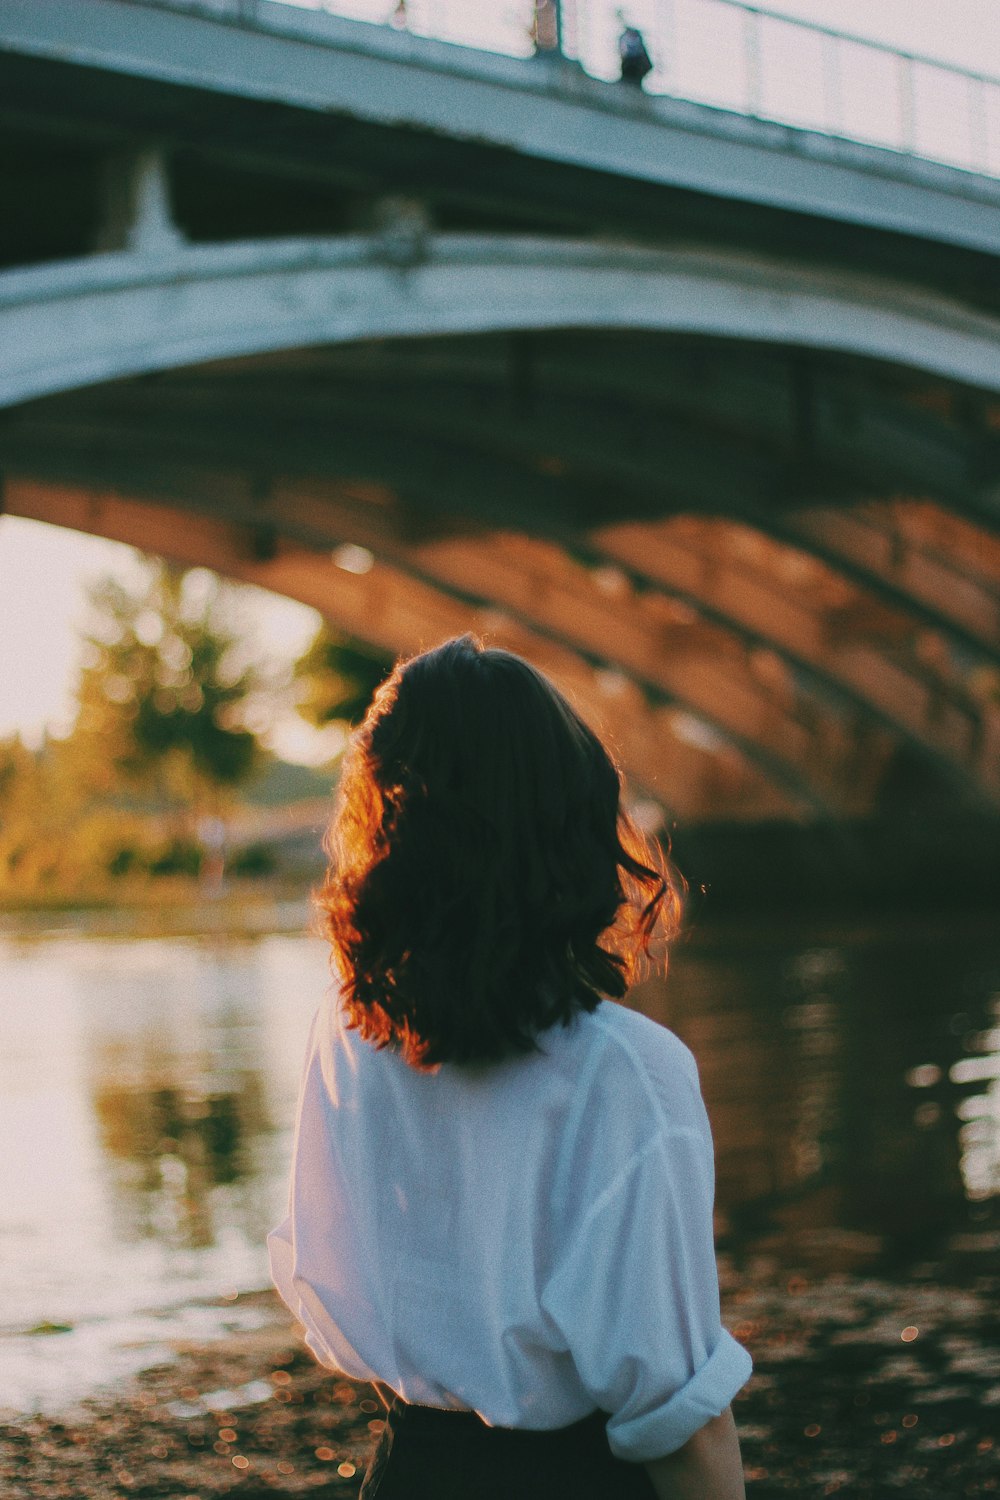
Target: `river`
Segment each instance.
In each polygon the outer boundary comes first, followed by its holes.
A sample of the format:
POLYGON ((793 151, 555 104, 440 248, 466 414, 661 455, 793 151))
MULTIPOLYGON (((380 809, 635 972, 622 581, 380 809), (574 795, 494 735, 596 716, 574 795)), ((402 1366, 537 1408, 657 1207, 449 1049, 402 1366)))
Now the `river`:
MULTIPOLYGON (((267 1283, 263 1236, 282 1211, 297 1084, 309 1020, 328 979, 323 945, 297 933, 183 939, 90 937, 68 932, 0 941, 0 1409, 51 1411, 166 1358, 178 1337, 206 1337, 253 1323, 255 1305, 236 1296, 267 1283)), ((1000 1246, 1000 934, 985 920, 914 925, 753 922, 694 931, 675 950, 668 980, 646 982, 635 999, 689 1042, 698 1059, 717 1146, 719 1235, 725 1282, 760 1267, 811 1267, 848 1288, 873 1275, 884 1285, 946 1249, 953 1271, 966 1251, 981 1271, 984 1251, 1000 1246)))

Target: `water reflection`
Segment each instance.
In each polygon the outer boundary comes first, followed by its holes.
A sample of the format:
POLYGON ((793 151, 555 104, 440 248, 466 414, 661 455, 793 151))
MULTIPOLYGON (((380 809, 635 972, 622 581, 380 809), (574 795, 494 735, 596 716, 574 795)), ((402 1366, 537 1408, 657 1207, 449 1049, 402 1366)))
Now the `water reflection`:
POLYGON ((911 1256, 969 1216, 969 1204, 1000 1192, 1000 1069, 996 996, 1000 983, 1000 955, 992 934, 958 942, 945 934, 929 932, 898 935, 867 932, 836 944, 809 944, 790 950, 787 942, 755 932, 695 940, 677 954, 667 985, 649 984, 641 996, 643 1007, 678 1031, 697 1054, 716 1139, 718 1192, 723 1224, 735 1242, 790 1239, 831 1266, 855 1266, 885 1255, 911 1256))
POLYGON ((960 1128, 959 1137, 963 1153, 963 1170, 969 1196, 980 1201, 1000 1193, 1000 1023, 1000 994, 995 994, 988 1007, 990 1026, 979 1035, 971 1034, 969 1050, 975 1055, 954 1064, 950 1071, 951 1082, 961 1085, 988 1085, 986 1092, 970 1092, 961 1101, 955 1113, 965 1122, 960 1128))
POLYGON ((162 966, 134 966, 125 983, 109 985, 107 975, 93 970, 83 976, 82 996, 89 1020, 86 1037, 88 1089, 96 1120, 116 1237, 122 1241, 150 1238, 180 1247, 205 1248, 217 1243, 220 1217, 250 1234, 260 1233, 257 1146, 274 1125, 262 1073, 261 1040, 256 1025, 262 1006, 260 966, 253 945, 216 945, 204 947, 180 986, 162 966))
POLYGON ((110 1069, 94 1086, 93 1103, 100 1128, 100 1139, 111 1174, 117 1232, 123 1237, 160 1237, 171 1243, 194 1247, 214 1245, 216 1235, 211 1193, 216 1186, 238 1183, 252 1166, 252 1138, 269 1128, 260 1075, 250 1070, 241 1074, 235 1091, 207 1093, 193 1081, 184 1083, 166 1078, 162 1069, 143 1083, 119 1084, 110 1069))
POLYGON ((855 1222, 876 1226, 893 1238, 898 1249, 914 1249, 955 1222, 965 1200, 960 1147, 955 1122, 956 1091, 948 1077, 951 1066, 962 1054, 962 1035, 968 1022, 955 1026, 955 1005, 971 975, 967 962, 959 972, 953 952, 922 941, 866 949, 863 966, 854 962, 841 999, 842 1028, 845 1039, 841 1174, 844 1181, 844 1211, 855 1222))
MULTIPOLYGON (((326 953, 315 940, 271 937, 249 942, 61 941, 0 945, 0 1249, 11 1274, 0 1281, 0 1330, 74 1324, 58 1348, 58 1379, 64 1379, 78 1337, 81 1369, 97 1360, 84 1328, 134 1318, 143 1309, 194 1305, 195 1298, 266 1284, 265 1232, 281 1213, 299 1075, 308 1022, 327 981, 326 953)), ((855 1271, 895 1256, 921 1257, 929 1239, 964 1229, 1000 1205, 1000 942, 992 932, 840 932, 834 937, 758 928, 698 933, 677 949, 667 983, 648 983, 637 999, 687 1040, 696 1053, 716 1138, 720 1227, 735 1258, 764 1252, 786 1263, 855 1271)))

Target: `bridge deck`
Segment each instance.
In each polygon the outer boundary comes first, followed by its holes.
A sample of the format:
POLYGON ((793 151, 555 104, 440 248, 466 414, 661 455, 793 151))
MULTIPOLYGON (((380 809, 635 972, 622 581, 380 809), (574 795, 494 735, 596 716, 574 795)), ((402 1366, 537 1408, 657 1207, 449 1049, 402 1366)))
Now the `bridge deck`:
MULTIPOLYGON (((425 137, 426 147, 444 152, 455 143, 659 186, 800 213, 1000 254, 1000 181, 912 156, 662 96, 609 87, 556 59, 518 59, 462 48, 268 0, 258 0, 253 26, 233 24, 233 18, 191 9, 133 4, 128 0, 75 0, 50 7, 31 0, 0 0, 0 49, 8 110, 19 97, 17 59, 51 63, 65 78, 67 66, 217 96, 320 114, 334 123, 346 119, 425 137)), ((120 88, 111 93, 118 116, 141 101, 120 88)), ((62 90, 45 94, 45 110, 59 111, 62 90)), ((202 125, 210 133, 215 123, 209 112, 202 125)))

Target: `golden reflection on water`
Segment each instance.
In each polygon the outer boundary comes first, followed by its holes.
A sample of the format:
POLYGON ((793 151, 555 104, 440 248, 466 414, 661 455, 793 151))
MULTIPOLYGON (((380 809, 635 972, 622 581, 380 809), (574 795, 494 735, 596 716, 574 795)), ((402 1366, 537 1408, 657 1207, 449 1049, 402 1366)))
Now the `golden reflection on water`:
MULTIPOLYGON (((1000 1080, 996 1043, 998 959, 988 946, 958 974, 955 949, 945 944, 872 943, 784 947, 781 943, 714 938, 680 948, 667 981, 649 981, 634 998, 645 1011, 672 1026, 695 1051, 715 1136, 720 1226, 739 1236, 791 1236, 829 1261, 856 1264, 888 1245, 914 1246, 959 1221, 965 1201, 1000 1191, 997 1094, 1000 1080)), ((219 1215, 240 1214, 240 1193, 251 1195, 259 1172, 254 1146, 274 1128, 254 1017, 263 1000, 251 948, 235 959, 223 949, 214 956, 216 1003, 171 1018, 160 1004, 139 1006, 126 1026, 107 1008, 87 1032, 90 1097, 119 1236, 191 1248, 212 1246, 220 1233, 219 1215), (219 1188, 241 1191, 221 1201, 219 1188)), ((242 1215, 247 1233, 262 1232, 252 1212, 242 1215)))
MULTIPOLYGON (((153 1306, 184 1287, 264 1284, 263 1234, 280 1213, 305 1032, 327 981, 325 953, 305 938, 246 943, 45 943, 0 953, 0 1227, 23 1291, 0 1299, 0 1324, 72 1323, 83 1307, 153 1306)), ((894 935, 876 930, 824 944, 774 932, 694 933, 675 950, 668 980, 648 982, 634 997, 649 1013, 673 1027, 696 1053, 716 1141, 719 1221, 729 1249, 787 1244, 831 1267, 856 1268, 892 1248, 917 1252, 930 1235, 967 1226, 981 1200, 1000 1193, 1000 945, 994 936, 894 935)))
POLYGON ((100 1131, 100 1139, 113 1182, 118 1221, 138 1238, 159 1236, 174 1244, 199 1247, 214 1245, 217 1231, 212 1208, 212 1190, 220 1185, 238 1183, 250 1166, 248 1144, 270 1126, 259 1072, 243 1069, 228 1091, 207 1093, 197 1077, 179 1078, 168 1057, 142 1059, 150 1070, 145 1078, 135 1078, 133 1060, 121 1058, 121 1047, 115 1044, 100 1061, 103 1065, 94 1080, 92 1100, 100 1131), (131 1081, 120 1082, 123 1071, 131 1081))
POLYGON ((196 957, 195 971, 171 993, 167 952, 149 970, 138 964, 109 988, 107 978, 90 969, 84 975, 86 1078, 116 1237, 124 1241, 152 1239, 180 1249, 205 1249, 217 1244, 223 1219, 237 1223, 249 1237, 262 1235, 266 1211, 257 1191, 261 1168, 255 1148, 276 1126, 265 1080, 258 1012, 263 1008, 259 956, 250 945, 234 945, 203 949, 196 957))

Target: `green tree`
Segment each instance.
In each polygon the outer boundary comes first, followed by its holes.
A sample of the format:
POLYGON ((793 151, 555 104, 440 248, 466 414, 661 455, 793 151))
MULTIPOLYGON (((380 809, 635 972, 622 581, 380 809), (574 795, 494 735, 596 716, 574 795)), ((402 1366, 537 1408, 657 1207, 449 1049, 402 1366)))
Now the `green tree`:
POLYGON ((36 884, 40 864, 44 866, 51 861, 51 849, 46 824, 51 802, 38 759, 16 735, 0 742, 0 890, 13 889, 20 883, 26 889, 36 884))
POLYGON ((91 795, 81 774, 77 746, 70 740, 47 739, 39 750, 28 750, 17 737, 0 742, 0 899, 20 901, 42 894, 94 896, 122 843, 138 844, 142 837, 142 820, 127 810, 103 804, 91 795))
POLYGON ((385 652, 338 634, 324 623, 294 667, 293 675, 299 689, 297 704, 299 713, 312 725, 320 727, 335 721, 358 723, 364 715, 376 690, 391 670, 392 658, 385 652))
POLYGON ((86 640, 84 663, 78 687, 78 716, 73 738, 94 787, 112 793, 123 784, 166 805, 187 809, 195 814, 216 813, 257 766, 260 753, 257 739, 244 720, 260 681, 240 648, 239 635, 232 625, 233 599, 217 578, 202 569, 185 570, 147 558, 140 581, 131 587, 112 577, 101 580, 89 593, 94 625, 86 640))

